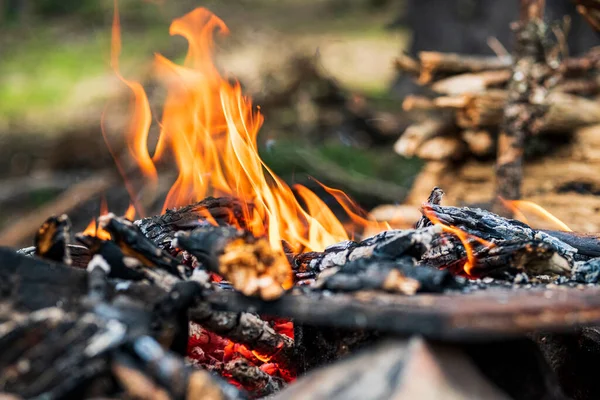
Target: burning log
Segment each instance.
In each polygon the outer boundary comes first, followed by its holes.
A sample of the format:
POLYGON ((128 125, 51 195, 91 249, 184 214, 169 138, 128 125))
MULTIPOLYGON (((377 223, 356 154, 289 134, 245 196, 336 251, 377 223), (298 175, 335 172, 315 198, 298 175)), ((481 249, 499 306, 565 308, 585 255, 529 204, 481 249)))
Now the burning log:
POLYGON ((212 221, 220 225, 225 225, 230 224, 244 229, 246 227, 244 214, 245 206, 240 201, 230 197, 220 197, 218 198, 209 197, 197 203, 177 209, 167 209, 165 213, 160 215, 146 218, 133 222, 143 234, 161 248, 171 250, 171 242, 175 237, 175 232, 190 230, 200 226, 207 225, 212 221))
POLYGON ((139 228, 130 221, 122 217, 118 217, 111 213, 98 218, 100 228, 104 229, 110 233, 113 241, 118 245, 126 256, 132 257, 140 261, 145 267, 158 267, 170 273, 175 276, 182 276, 185 272, 177 259, 173 257, 164 250, 159 248, 141 232, 139 228))
POLYGON ((267 300, 279 297, 283 292, 283 285, 289 284, 290 276, 290 269, 288 261, 283 252, 272 249, 268 239, 255 237, 249 232, 230 227, 221 227, 209 226, 198 228, 190 232, 183 232, 176 235, 174 245, 185 250, 194 256, 208 269, 224 277, 237 289, 247 295, 258 295, 267 300))
POLYGON ((64 214, 58 217, 54 216, 45 221, 36 233, 34 241, 35 245, 35 255, 39 257, 55 261, 61 262, 67 265, 72 265, 69 244, 71 240, 71 224, 67 215, 64 214))
POLYGON ((297 281, 312 280, 320 273, 329 268, 340 267, 352 261, 361 259, 396 260, 408 257, 419 258, 428 248, 435 235, 440 229, 436 227, 430 227, 426 229, 414 230, 392 230, 383 232, 359 242, 347 241, 328 247, 322 252, 311 252, 299 254, 294 258, 292 267, 297 281))
POLYGON ((246 345, 251 349, 274 362, 286 368, 293 368, 294 352, 294 340, 287 336, 277 332, 265 321, 253 314, 246 312, 234 312, 216 311, 208 304, 202 303, 192 307, 189 311, 190 319, 208 330, 238 343, 246 345))
POLYGON ((258 398, 272 395, 282 389, 285 385, 284 381, 276 377, 274 377, 264 372, 259 368, 249 363, 249 361, 243 358, 239 358, 226 364, 225 366, 225 373, 231 375, 234 379, 250 389, 253 398, 258 398))

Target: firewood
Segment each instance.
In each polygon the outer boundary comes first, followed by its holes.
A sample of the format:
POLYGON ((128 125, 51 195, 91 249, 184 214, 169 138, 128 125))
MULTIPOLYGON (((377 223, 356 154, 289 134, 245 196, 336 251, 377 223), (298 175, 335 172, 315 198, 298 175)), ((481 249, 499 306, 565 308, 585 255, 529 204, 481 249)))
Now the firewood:
POLYGON ((454 74, 468 72, 477 72, 506 69, 511 67, 512 61, 511 57, 505 56, 501 57, 489 56, 471 56, 452 53, 442 53, 429 51, 419 53, 419 58, 421 66, 421 72, 419 78, 419 83, 424 84, 431 82, 437 74, 454 74))
POLYGON ((465 128, 493 127, 497 126, 502 122, 503 112, 507 99, 507 91, 496 89, 491 89, 487 91, 479 94, 465 94, 461 96, 465 104, 459 108, 456 113, 456 121, 458 126, 465 128))
POLYGON ((177 259, 158 247, 140 231, 140 229, 130 221, 122 217, 118 217, 111 213, 98 218, 98 222, 99 226, 110 233, 112 239, 121 249, 126 256, 132 257, 140 261, 145 267, 158 267, 176 276, 184 273, 183 268, 177 259))
POLYGON ((586 126, 600 123, 600 103, 589 99, 565 93, 555 92, 550 92, 545 101, 548 108, 544 114, 534 122, 531 128, 533 133, 544 132, 562 132, 569 131, 586 126))
POLYGON ((468 129, 461 132, 461 136, 462 140, 466 143, 468 148, 471 153, 475 155, 480 157, 487 156, 493 154, 494 149, 495 145, 494 140, 491 134, 486 130, 474 130, 468 129))
POLYGON ((510 78, 512 74, 508 68, 503 70, 484 71, 477 73, 469 73, 457 75, 434 82, 430 87, 436 92, 449 95, 456 95, 466 93, 475 93, 482 92, 491 87, 501 85, 507 82, 510 78))
POLYGON ((71 265, 72 261, 68 245, 71 241, 71 224, 67 215, 64 214, 58 217, 53 216, 46 220, 38 230, 35 236, 35 255, 42 258, 46 258, 50 260, 61 262, 67 265, 71 265))
POLYGON ((397 70, 411 74, 411 75, 418 76, 420 73, 421 68, 419 63, 413 58, 407 54, 403 53, 394 60, 394 64, 397 70))
POLYGON ((465 155, 466 151, 466 143, 457 137, 435 137, 428 140, 419 147, 416 153, 418 157, 424 160, 431 161, 458 160, 462 159, 465 155))
POLYGON ((276 332, 269 324, 253 314, 246 312, 231 312, 214 310, 208 303, 200 303, 189 310, 190 319, 208 330, 235 342, 243 344, 263 355, 271 358, 271 362, 277 363, 287 368, 293 368, 294 352, 294 340, 287 336, 276 332))
POLYGON ((434 137, 444 135, 452 126, 451 122, 447 119, 437 118, 431 118, 419 123, 412 124, 406 129, 402 135, 396 142, 394 146, 394 150, 398 154, 408 157, 414 156, 422 144, 434 137))
POLYGON ((294 258, 293 269, 297 281, 311 280, 324 270, 335 267, 340 267, 351 261, 366 258, 385 260, 398 260, 404 257, 418 258, 428 248, 436 233, 441 231, 438 227, 431 227, 420 230, 392 230, 383 232, 359 242, 347 241, 328 247, 322 252, 312 252, 299 254, 294 258))
POLYGON ((182 232, 176 235, 174 245, 183 249, 197 258, 208 269, 222 276, 227 280, 238 290, 247 295, 258 295, 266 300, 278 298, 284 292, 283 285, 289 285, 291 277, 291 269, 283 252, 272 248, 267 237, 255 237, 250 232, 231 227, 223 227, 209 226, 197 228, 190 232, 182 232))
POLYGON ((429 110, 436 109, 437 107, 433 100, 427 97, 414 95, 408 95, 403 99, 402 107, 404 111, 421 110, 429 110))
POLYGON ((197 203, 177 209, 167 209, 165 213, 157 216, 150 217, 135 221, 134 223, 144 235, 161 248, 167 250, 171 250, 171 242, 175 237, 175 232, 186 230, 191 230, 199 226, 205 225, 209 225, 211 220, 219 224, 232 224, 244 229, 245 225, 245 219, 244 215, 245 206, 240 201, 230 197, 209 197, 197 203))
POLYGON ((418 292, 439 292, 460 286, 448 272, 426 267, 416 267, 413 257, 401 257, 394 261, 381 260, 376 257, 370 259, 364 258, 351 261, 341 266, 328 269, 321 273, 310 287, 330 290, 335 292, 342 291, 349 292, 363 290, 379 290, 408 295, 413 295, 418 292))
POLYGON ((279 378, 271 376, 257 367, 250 364, 250 362, 242 357, 241 357, 229 362, 225 366, 225 372, 233 377, 238 382, 242 383, 245 387, 249 387, 253 398, 260 398, 272 395, 284 388, 285 382, 279 378))
POLYGON ((597 78, 593 79, 587 78, 582 78, 578 79, 572 79, 564 80, 560 83, 555 86, 554 91, 585 96, 590 96, 598 94, 600 91, 600 80, 597 78))

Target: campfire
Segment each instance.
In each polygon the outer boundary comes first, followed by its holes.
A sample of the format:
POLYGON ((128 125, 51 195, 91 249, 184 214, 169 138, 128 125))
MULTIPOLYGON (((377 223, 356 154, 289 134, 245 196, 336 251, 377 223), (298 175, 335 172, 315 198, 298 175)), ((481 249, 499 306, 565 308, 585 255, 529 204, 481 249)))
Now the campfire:
MULTIPOLYGON (((534 203, 502 198, 501 203, 517 220, 480 208, 443 205, 443 189, 434 186, 420 208, 421 216, 410 229, 392 229, 363 210, 342 191, 321 185, 345 212, 340 219, 315 192, 301 185, 288 186, 259 157, 257 139, 263 117, 238 83, 221 74, 212 62, 213 35, 228 33, 224 22, 203 7, 173 21, 169 33, 186 38, 189 48, 182 66, 156 54, 156 72, 167 89, 156 148, 151 153, 149 133, 154 117, 142 85, 123 76, 118 66, 121 46, 119 16, 115 6, 111 60, 114 71, 134 96, 126 137, 131 166, 116 158, 131 197, 131 205, 123 215, 105 206, 84 232, 73 233, 68 215, 52 216, 39 228, 32 247, 16 251, 0 247, 0 273, 2 280, 0 387, 10 398, 64 398, 113 397, 160 399, 327 398, 517 398, 594 398, 600 391, 592 372, 600 341, 595 325, 600 324, 600 242, 596 235, 571 231, 567 225, 534 203), (159 192, 160 170, 174 164, 178 172, 159 215, 147 215, 142 196, 159 192), (551 222, 557 229, 539 229, 527 223, 526 214, 533 212, 551 222), (133 169, 143 176, 144 193, 126 179, 133 169)), ((510 79, 509 64, 502 64, 488 78, 497 84, 510 79)), ((437 68, 428 66, 428 75, 435 75, 437 68)))

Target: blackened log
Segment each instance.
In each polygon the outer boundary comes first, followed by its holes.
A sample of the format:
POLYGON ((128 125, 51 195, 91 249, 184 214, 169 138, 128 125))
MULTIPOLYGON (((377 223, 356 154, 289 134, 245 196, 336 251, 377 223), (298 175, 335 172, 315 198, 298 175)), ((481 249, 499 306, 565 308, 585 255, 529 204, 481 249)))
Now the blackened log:
POLYGON ((519 240, 532 242, 537 241, 545 243, 554 248, 558 255, 562 257, 566 262, 565 269, 572 265, 577 249, 555 237, 543 231, 533 229, 527 225, 517 220, 507 219, 485 210, 465 207, 456 207, 442 206, 430 204, 424 204, 422 208, 425 215, 431 213, 443 224, 456 227, 471 235, 491 242, 498 246, 503 241, 514 241, 519 240))
POLYGON ((444 294, 420 294, 416 296, 401 296, 386 293, 365 291, 351 294, 342 293, 330 294, 297 289, 291 294, 285 294, 278 300, 266 302, 258 298, 244 296, 238 293, 225 291, 209 293, 203 298, 218 310, 240 311, 251 309, 262 315, 280 316, 293 319, 295 323, 338 328, 365 329, 404 335, 417 334, 433 338, 450 340, 485 339, 519 336, 529 332, 542 330, 558 332, 572 331, 576 327, 600 325, 600 287, 547 289, 515 290, 511 287, 506 289, 475 290, 470 292, 452 292, 444 294))
POLYGON ((582 261, 576 262, 573 268, 573 274, 572 276, 575 281, 585 283, 598 283, 600 280, 600 258, 594 258, 587 261, 582 261))
POLYGON ((67 215, 64 214, 59 216, 53 216, 47 219, 41 226, 36 233, 34 241, 35 251, 36 256, 63 263, 67 265, 71 265, 72 261, 68 245, 71 241, 71 224, 67 215))
POLYGON ((122 250, 125 255, 132 257, 138 260, 146 267, 157 267, 163 269, 175 276, 182 276, 185 272, 177 259, 173 257, 166 251, 161 249, 143 234, 138 227, 128 220, 122 217, 118 217, 111 213, 98 218, 99 226, 110 233, 112 239, 122 250))
POLYGON ((253 398, 261 398, 266 396, 270 396, 281 390, 285 386, 285 382, 281 379, 270 375, 253 365, 243 357, 239 357, 225 365, 224 372, 230 375, 230 376, 249 390, 253 398))
POLYGON ((212 219, 220 225, 233 225, 238 226, 242 229, 246 228, 245 217, 245 212, 249 206, 242 204, 239 200, 229 197, 221 197, 217 198, 209 197, 197 203, 177 209, 169 209, 162 215, 145 218, 134 222, 138 226, 142 233, 160 247, 169 250, 171 249, 171 242, 174 238, 176 232, 180 231, 191 230, 200 226, 209 225, 208 220, 212 219))
POLYGON ((319 275, 312 287, 334 291, 382 290, 410 295, 420 292, 442 292, 447 289, 458 288, 459 284, 450 273, 432 268, 415 266, 415 260, 411 257, 406 257, 393 261, 385 261, 365 259, 360 259, 349 262, 339 267, 328 269, 319 275))
POLYGON ((210 226, 197 228, 190 232, 181 232, 176 235, 174 246, 185 250, 194 256, 210 270, 222 276, 238 290, 247 295, 258 295, 267 300, 279 297, 283 292, 283 285, 290 285, 291 269, 284 252, 272 248, 266 237, 255 237, 250 232, 231 227, 210 226))
POLYGON ((322 252, 310 252, 297 255, 294 259, 292 268, 297 282, 314 279, 320 273, 326 269, 343 265, 351 261, 363 258, 383 260, 395 260, 406 256, 418 258, 428 249, 436 233, 441 232, 439 227, 430 227, 425 229, 413 230, 392 230, 383 232, 359 242, 347 241, 330 246, 322 252))
MULTIPOLYGON (((72 261, 71 266, 79 268, 85 268, 90 260, 91 256, 89 249, 85 246, 74 244, 68 244, 67 247, 72 261)), ((17 253, 26 255, 30 256, 34 256, 36 250, 35 246, 28 247, 17 250, 17 253)))

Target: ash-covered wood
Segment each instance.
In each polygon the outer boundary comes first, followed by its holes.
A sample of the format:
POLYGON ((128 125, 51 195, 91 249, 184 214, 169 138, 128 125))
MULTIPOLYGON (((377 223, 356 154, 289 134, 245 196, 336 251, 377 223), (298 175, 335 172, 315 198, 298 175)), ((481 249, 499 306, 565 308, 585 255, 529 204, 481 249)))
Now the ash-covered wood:
POLYGON ((227 225, 231 224, 244 229, 246 225, 245 223, 244 210, 250 206, 242 204, 239 200, 229 197, 209 197, 197 203, 177 209, 168 209, 164 214, 146 218, 134 222, 145 236, 151 240, 160 247, 168 250, 172 249, 170 245, 175 236, 175 232, 191 230, 200 226, 209 225, 209 221, 212 219, 220 225, 227 225))
POLYGON ((284 252, 272 248, 266 237, 255 237, 250 232, 237 229, 233 227, 208 226, 197 228, 190 232, 182 232, 177 234, 174 243, 175 247, 182 248, 194 256, 208 269, 220 275, 230 282, 238 290, 247 295, 258 295, 267 300, 279 297, 283 292, 283 285, 289 285, 291 278, 291 269, 284 252))
POLYGON ((34 241, 35 255, 39 257, 55 261, 61 262, 67 265, 72 265, 72 260, 69 245, 71 241, 71 224, 67 215, 64 214, 60 216, 53 216, 47 219, 41 226, 36 233, 34 241))
POLYGON ((361 290, 381 290, 408 295, 413 295, 418 292, 441 292, 448 289, 461 287, 451 274, 446 271, 442 271, 432 268, 416 266, 414 258, 406 256, 393 261, 362 259, 351 261, 341 266, 328 269, 319 275, 312 287, 334 291, 344 291, 349 292, 361 290))
POLYGON ((320 273, 329 268, 341 266, 351 261, 363 258, 377 260, 395 260, 405 257, 419 258, 428 248, 436 233, 442 231, 437 227, 430 227, 425 229, 411 230, 392 230, 383 232, 359 242, 347 241, 328 247, 322 252, 310 252, 297 255, 293 261, 293 269, 296 281, 312 280, 320 273))
MULTIPOLYGON (((437 220, 447 226, 455 227, 468 234, 467 242, 473 247, 475 263, 468 272, 477 275, 484 275, 502 267, 523 269, 533 274, 544 273, 564 274, 569 273, 574 261, 577 249, 542 231, 537 231, 518 221, 506 219, 490 212, 480 209, 448 207, 425 203, 422 208, 425 215, 434 215, 437 220), (482 238, 486 243, 481 243, 482 238)), ((467 253, 463 243, 454 235, 446 237, 438 237, 421 259, 422 264, 453 268, 456 262, 464 264, 467 260, 467 253)))

